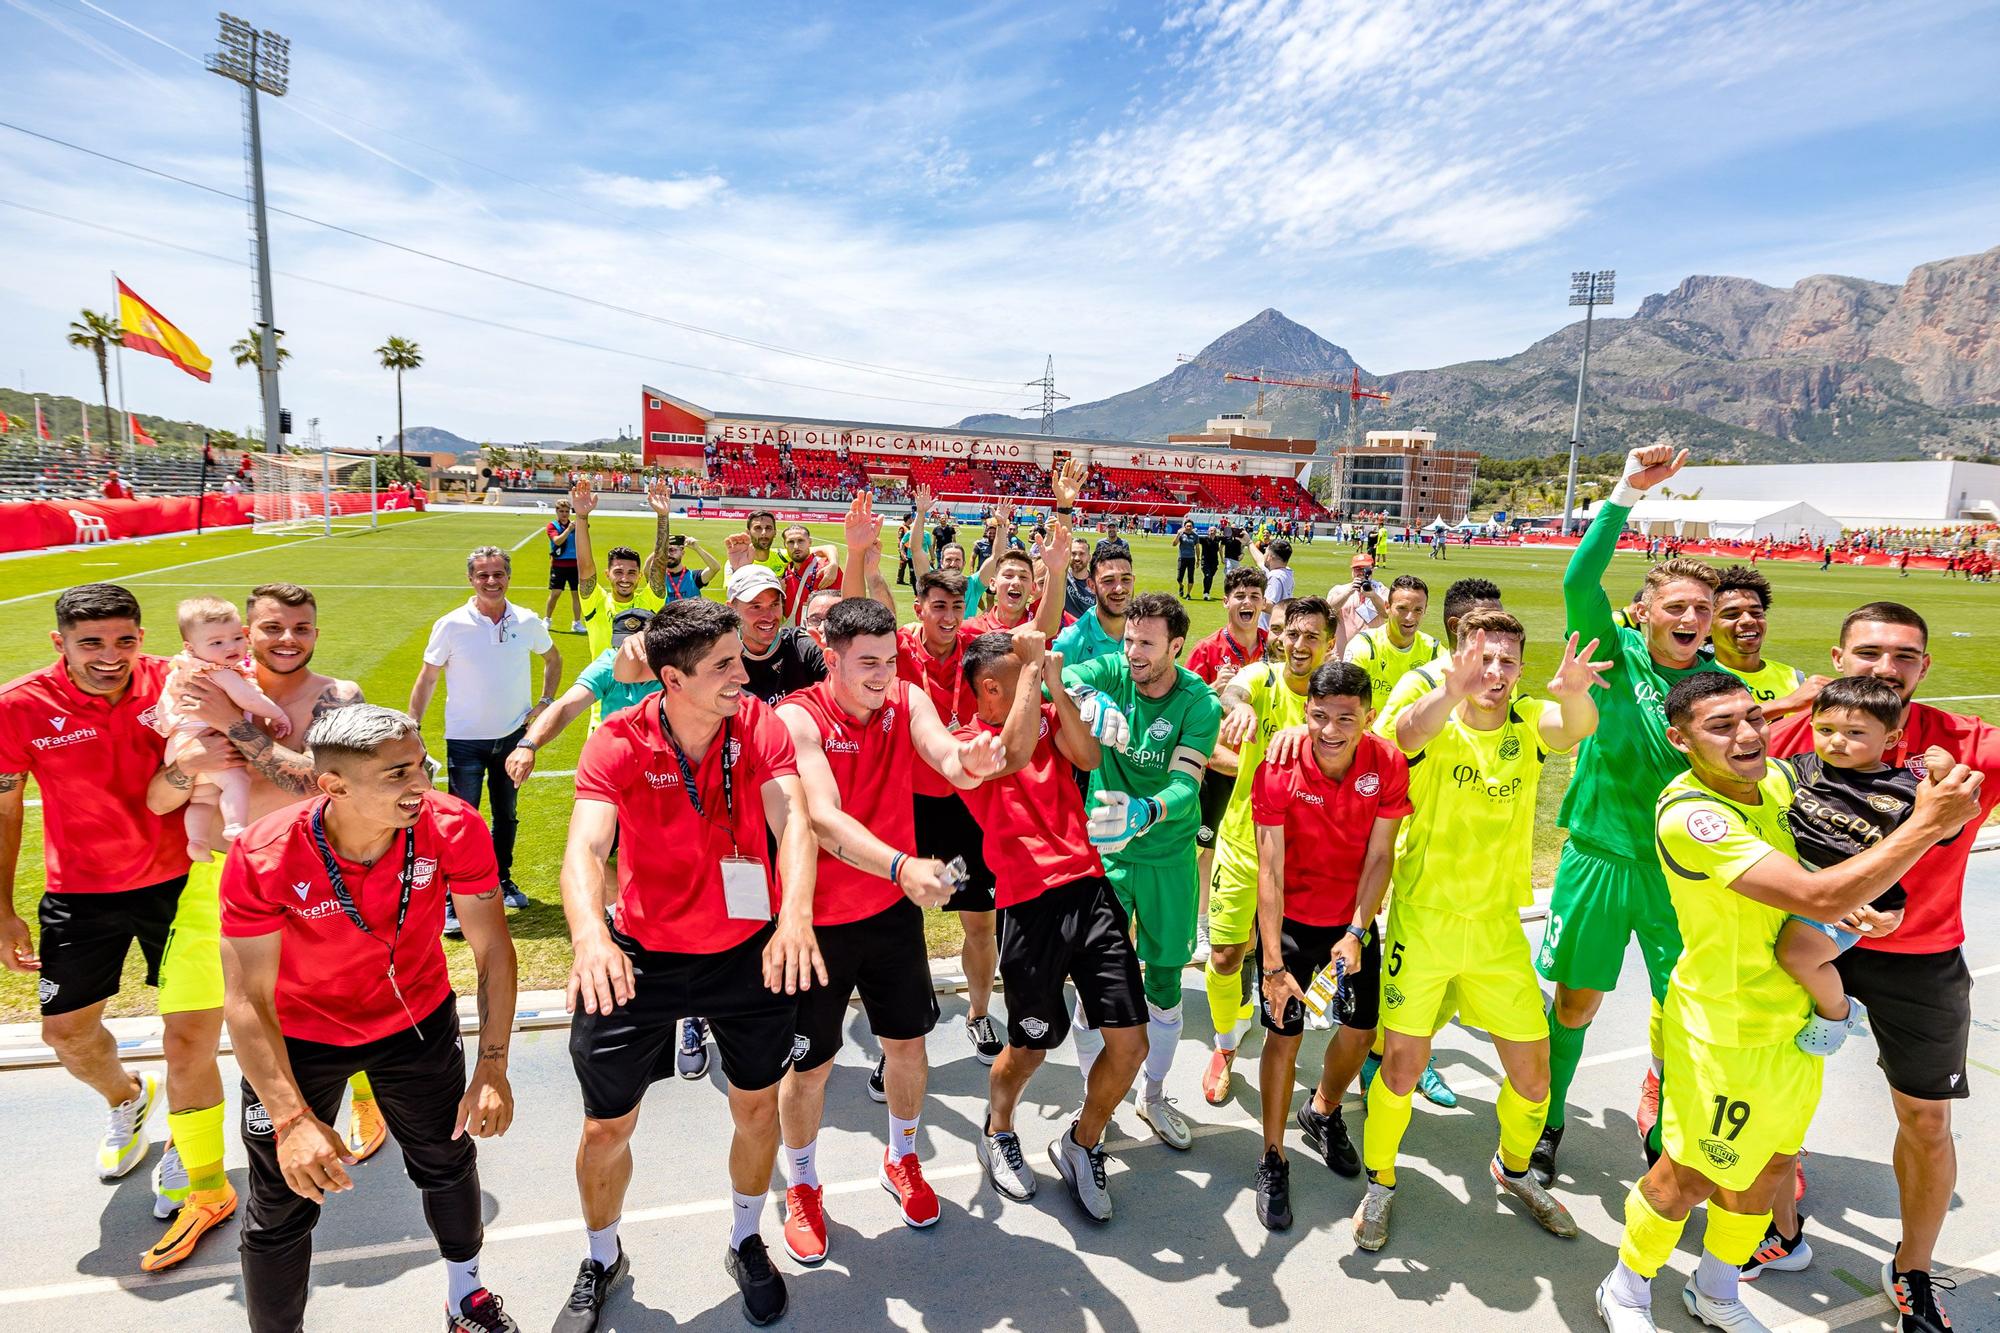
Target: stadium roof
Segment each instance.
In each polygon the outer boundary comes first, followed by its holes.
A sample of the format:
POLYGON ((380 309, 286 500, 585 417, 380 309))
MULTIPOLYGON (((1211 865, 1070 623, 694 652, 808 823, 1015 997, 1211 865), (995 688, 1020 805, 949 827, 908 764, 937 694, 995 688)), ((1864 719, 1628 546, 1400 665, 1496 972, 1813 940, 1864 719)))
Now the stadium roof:
POLYGON ((1691 537, 1707 536, 1728 540, 1795 537, 1802 532, 1815 537, 1838 538, 1842 528, 1841 521, 1802 501, 1764 500, 1646 499, 1634 506, 1627 521, 1649 532, 1691 537))

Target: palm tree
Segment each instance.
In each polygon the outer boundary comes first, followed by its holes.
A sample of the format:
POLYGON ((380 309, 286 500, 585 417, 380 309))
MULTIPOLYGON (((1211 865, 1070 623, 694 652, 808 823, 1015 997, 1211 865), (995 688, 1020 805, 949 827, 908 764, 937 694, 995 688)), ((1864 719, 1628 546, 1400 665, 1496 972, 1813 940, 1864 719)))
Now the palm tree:
POLYGON ((404 417, 402 379, 404 371, 420 368, 423 362, 420 346, 413 341, 397 336, 391 336, 385 343, 374 350, 383 368, 393 370, 396 376, 398 425, 397 438, 399 459, 404 455, 404 417))
POLYGON ((66 339, 68 345, 91 351, 96 358, 104 407, 106 444, 115 444, 116 438, 108 392, 108 347, 122 345, 122 333, 117 320, 86 308, 80 311, 80 319, 71 323, 66 339))
MULTIPOLYGON (((253 328, 232 346, 231 353, 235 366, 240 367, 261 367, 261 331, 253 328)), ((282 331, 275 336, 276 360, 280 365, 292 355, 282 344, 282 331)))

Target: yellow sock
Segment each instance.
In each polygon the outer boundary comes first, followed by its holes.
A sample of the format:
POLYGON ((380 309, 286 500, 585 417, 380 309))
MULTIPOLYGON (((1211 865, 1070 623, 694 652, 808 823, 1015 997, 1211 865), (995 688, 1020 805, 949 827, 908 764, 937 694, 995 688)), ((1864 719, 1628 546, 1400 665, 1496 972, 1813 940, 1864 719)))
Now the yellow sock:
POLYGON ((170 1133, 188 1173, 190 1190, 224 1189, 228 1182, 223 1167, 226 1109, 222 1103, 212 1107, 172 1112, 169 1117, 170 1133))
POLYGON ((1664 1059, 1663 1031, 1663 1006, 1657 998, 1650 1001, 1649 1014, 1648 1038, 1650 1055, 1656 1060, 1664 1059))
POLYGON ((349 1084, 353 1097, 358 1100, 372 1100, 374 1096, 368 1076, 364 1072, 355 1074, 349 1079, 349 1084))
POLYGON ((1212 963, 1204 966, 1205 990, 1218 1045, 1230 1039, 1240 1019, 1242 1007, 1240 975, 1218 973, 1212 963))
POLYGON ((1755 1215, 1738 1214, 1724 1209, 1712 1200, 1708 1206, 1704 1245, 1705 1251, 1731 1267, 1739 1267, 1750 1258, 1767 1233, 1773 1218, 1770 1211, 1755 1215))
POLYGON ((1550 1102, 1547 1096, 1538 1102, 1531 1102, 1516 1091, 1510 1083, 1503 1081, 1496 1100, 1496 1113, 1499 1124, 1499 1155, 1503 1165, 1508 1171, 1518 1173, 1527 1170, 1533 1149, 1541 1134, 1550 1102))
MULTIPOLYGON (((1645 1198, 1637 1184, 1628 1194, 1625 1203, 1625 1228, 1619 1251, 1620 1260, 1634 1272, 1649 1281, 1659 1272, 1676 1247, 1687 1220, 1670 1220, 1659 1214, 1645 1198)), ((1763 1233, 1760 1229, 1757 1239, 1761 1241, 1763 1233)), ((1750 1251, 1746 1250, 1743 1258, 1748 1259, 1750 1251)))
POLYGON ((1371 1084, 1366 1099, 1366 1117, 1364 1125, 1363 1161, 1372 1179, 1388 1187, 1395 1186, 1395 1164, 1402 1139, 1412 1118, 1412 1093, 1397 1095, 1390 1090, 1386 1079, 1378 1075, 1371 1084))
POLYGON ((1375 1030, 1373 1042, 1369 1054, 1379 1063, 1383 1056, 1385 1043, 1385 1029, 1379 1025, 1375 1030))

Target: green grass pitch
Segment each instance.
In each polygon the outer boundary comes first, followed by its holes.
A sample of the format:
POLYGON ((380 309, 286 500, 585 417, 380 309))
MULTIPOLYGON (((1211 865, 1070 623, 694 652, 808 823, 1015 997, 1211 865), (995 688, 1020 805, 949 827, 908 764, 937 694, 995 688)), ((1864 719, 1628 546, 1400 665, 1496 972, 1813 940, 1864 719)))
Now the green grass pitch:
MULTIPOLYGON (((516 549, 513 600, 540 612, 546 593, 546 549, 536 516, 450 510, 388 521, 379 531, 332 537, 258 536, 244 530, 0 560, 0 679, 11 679, 49 661, 53 597, 64 587, 89 580, 125 582, 143 602, 153 652, 177 651, 173 612, 177 599, 205 591, 236 598, 259 581, 297 581, 315 589, 321 612, 317 669, 359 681, 369 700, 404 707, 432 620, 468 597, 463 558, 472 547, 489 543, 516 549)), ((1806 670, 1821 668, 1842 614, 1865 601, 1887 598, 1911 602, 1931 623, 1936 660, 1922 697, 1982 696, 1949 703, 1951 708, 2000 720, 1992 655, 2000 629, 2000 586, 1964 584, 1930 572, 1899 578, 1893 570, 1820 569, 1811 563, 1762 565, 1775 587, 1770 652, 1806 670)), ((1475 574, 1493 579, 1529 630, 1527 685, 1537 689, 1553 667, 1562 621, 1560 582, 1566 551, 1534 548, 1452 548, 1445 562, 1396 546, 1378 577, 1416 572, 1432 587, 1432 632, 1445 585, 1475 574)), ((556 880, 569 807, 566 779, 537 776, 523 793, 516 876, 535 904, 513 918, 524 988, 560 985, 570 963, 556 880)), ((1324 542, 1297 548, 1299 590, 1321 592, 1346 575, 1350 548, 1324 542)), ((16 907, 30 922, 43 884, 39 810, 31 807, 14 892, 16 907)), ((1544 782, 1537 830, 1537 880, 1545 883, 1561 840, 1552 820, 1569 768, 1559 761, 1544 782)), ((1174 556, 1168 537, 1145 537, 1135 547, 1141 589, 1172 589, 1174 556)), ((593 522, 599 551, 619 541, 645 548, 653 531, 650 515, 602 513, 593 522)), ((33 978, 0 972, 0 1021, 33 1017, 33 978)), ((1647 563, 1638 555, 1619 555, 1606 582, 1615 603, 1630 597, 1647 563)), ((541 758, 540 773, 573 770, 584 732, 577 723, 541 758)), ((135 949, 114 1013, 150 1011, 135 949)), ((675 525, 720 552, 722 536, 739 523, 705 519, 675 525)), ((567 681, 587 662, 582 637, 557 634, 567 681)), ((1222 624, 1219 600, 1192 603, 1195 638, 1222 624)), ((932 913, 933 952, 956 949, 956 921, 932 913)), ((435 753, 443 754, 441 700, 431 707, 427 730, 435 753)), ((462 945, 448 944, 457 981, 470 984, 470 964, 462 945)), ((839 541, 837 523, 814 525, 819 540, 839 541)))

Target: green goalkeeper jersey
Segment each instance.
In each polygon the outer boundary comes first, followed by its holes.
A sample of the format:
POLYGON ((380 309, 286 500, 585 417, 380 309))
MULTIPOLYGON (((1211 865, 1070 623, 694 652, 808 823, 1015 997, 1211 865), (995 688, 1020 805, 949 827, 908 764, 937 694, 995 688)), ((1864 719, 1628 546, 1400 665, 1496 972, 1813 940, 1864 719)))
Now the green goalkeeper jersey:
POLYGON ((1605 503, 1574 552, 1562 579, 1568 633, 1579 634, 1581 643, 1598 640, 1597 659, 1610 659, 1605 689, 1592 693, 1600 714, 1597 730, 1582 742, 1559 815, 1558 824, 1593 851, 1656 867, 1654 823, 1658 796, 1667 783, 1688 769, 1687 760, 1666 741, 1665 695, 1677 681, 1697 672, 1716 669, 1710 649, 1702 649, 1694 666, 1681 671, 1661 666, 1652 659, 1642 632, 1617 624, 1602 583, 1630 509, 1605 503))
POLYGON ((1221 707, 1215 693, 1197 674, 1177 666, 1174 686, 1161 698, 1149 698, 1138 691, 1123 653, 1115 653, 1064 669, 1064 687, 1083 686, 1098 691, 1129 720, 1132 735, 1126 751, 1104 747, 1099 767, 1090 775, 1089 792, 1114 791, 1160 800, 1163 808, 1158 820, 1106 859, 1147 864, 1173 863, 1191 855, 1200 821, 1200 786, 1207 759, 1216 744, 1221 717, 1221 707))

